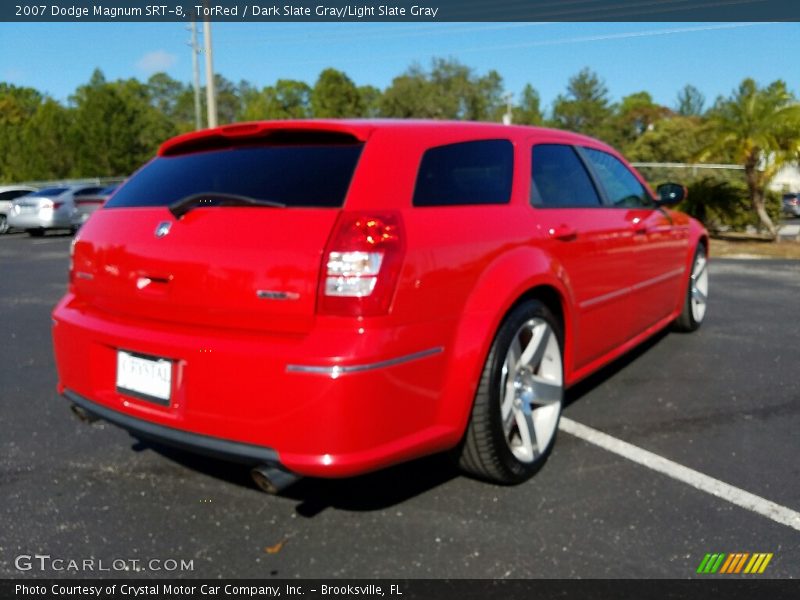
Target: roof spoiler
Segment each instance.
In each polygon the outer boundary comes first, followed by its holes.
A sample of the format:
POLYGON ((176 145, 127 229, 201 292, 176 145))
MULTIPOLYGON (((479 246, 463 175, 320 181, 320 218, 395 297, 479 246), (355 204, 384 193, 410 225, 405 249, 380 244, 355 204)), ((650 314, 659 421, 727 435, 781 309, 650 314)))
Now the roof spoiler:
POLYGON ((251 122, 228 125, 216 128, 187 133, 173 138, 163 143, 158 150, 158 156, 171 156, 199 151, 254 144, 296 145, 301 144, 352 144, 366 141, 373 128, 363 125, 355 127, 348 123, 325 121, 273 121, 271 122, 251 122))

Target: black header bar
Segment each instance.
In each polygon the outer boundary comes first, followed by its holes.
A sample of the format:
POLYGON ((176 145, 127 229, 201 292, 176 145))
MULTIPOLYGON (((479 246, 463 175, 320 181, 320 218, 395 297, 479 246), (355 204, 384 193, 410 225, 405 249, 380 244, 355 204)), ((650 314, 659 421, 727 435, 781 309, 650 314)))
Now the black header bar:
POLYGON ((343 2, 334 0, 284 0, 273 2, 265 0, 5 0, 0 5, 0 21, 15 22, 161 22, 206 19, 217 22, 446 22, 547 21, 570 22, 605 21, 671 21, 690 22, 799 21, 800 15, 796 0, 418 0, 413 2, 388 0, 343 2))
POLYGON ((202 599, 209 600, 261 599, 310 600, 350 599, 367 600, 575 600, 748 600, 759 598, 774 600, 797 599, 800 586, 797 581, 762 579, 756 576, 737 579, 714 575, 692 580, 377 580, 273 580, 194 580, 80 579, 68 577, 60 580, 26 579, 0 580, 0 597, 4 600, 16 599, 59 600, 91 599, 124 600, 202 599))

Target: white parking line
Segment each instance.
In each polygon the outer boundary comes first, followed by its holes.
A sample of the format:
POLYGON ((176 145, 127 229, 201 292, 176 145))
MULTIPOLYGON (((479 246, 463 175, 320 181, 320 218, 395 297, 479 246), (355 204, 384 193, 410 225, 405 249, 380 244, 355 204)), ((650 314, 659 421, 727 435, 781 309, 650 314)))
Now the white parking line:
POLYGON ((653 453, 562 416, 559 429, 592 444, 689 485, 738 506, 759 514, 779 523, 800 531, 800 513, 751 493, 728 484, 653 453))

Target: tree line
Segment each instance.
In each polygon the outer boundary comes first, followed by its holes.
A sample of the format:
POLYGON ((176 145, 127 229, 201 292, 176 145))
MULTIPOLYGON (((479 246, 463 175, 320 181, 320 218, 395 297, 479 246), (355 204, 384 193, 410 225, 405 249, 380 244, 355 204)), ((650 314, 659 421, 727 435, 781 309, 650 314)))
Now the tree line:
MULTIPOLYGON (((511 107, 512 123, 562 128, 597 137, 618 148, 631 160, 661 162, 718 162, 743 164, 749 208, 763 226, 774 233, 765 187, 777 168, 797 158, 800 135, 800 118, 796 100, 781 80, 762 88, 748 78, 729 96, 716 98, 709 106, 700 90, 688 84, 677 92, 673 106, 659 105, 646 90, 633 93, 614 103, 602 78, 588 68, 569 78, 566 88, 546 110, 535 87, 528 83, 511 107)), ((35 89, 0 82, 0 182, 81 177, 126 176, 151 157, 164 139, 195 128, 193 86, 158 72, 144 82, 134 79, 110 81, 97 69, 87 83, 78 87, 64 104, 35 89)), ((285 78, 260 89, 247 81, 235 83, 218 74, 215 79, 220 124, 249 120, 312 118, 419 118, 500 121, 509 108, 501 75, 494 69, 482 74, 458 61, 436 58, 426 68, 415 63, 382 90, 370 85, 357 86, 344 72, 331 68, 323 70, 313 84, 285 78)))

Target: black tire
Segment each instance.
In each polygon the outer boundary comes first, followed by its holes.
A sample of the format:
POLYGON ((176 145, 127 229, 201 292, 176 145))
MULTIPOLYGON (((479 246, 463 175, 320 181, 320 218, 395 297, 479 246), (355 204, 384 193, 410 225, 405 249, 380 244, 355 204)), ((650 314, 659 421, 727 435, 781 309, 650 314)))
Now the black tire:
POLYGON ((8 224, 7 218, 5 214, 0 214, 0 235, 4 234, 8 232, 10 228, 8 224))
POLYGON ((44 236, 45 230, 41 228, 36 228, 38 229, 28 229, 27 232, 31 237, 40 237, 44 236))
MULTIPOLYGON (((681 332, 692 332, 697 330, 702 324, 705 318, 705 308, 700 315, 693 307, 693 297, 695 293, 695 278, 699 274, 695 272, 698 264, 698 258, 701 257, 706 261, 705 264, 707 269, 707 253, 705 245, 701 241, 695 250, 688 275, 687 290, 683 306, 681 313, 674 323, 674 329, 681 332)), ((706 298, 708 290, 706 281, 706 298)))
MULTIPOLYGON (((516 484, 527 480, 541 468, 551 451, 555 442, 563 395, 563 339, 562 326, 545 305, 537 300, 527 300, 511 311, 499 328, 483 369, 466 433, 457 451, 459 466, 466 473, 481 479, 501 484, 516 484), (502 423, 501 406, 503 391, 503 368, 514 340, 526 325, 533 321, 544 321, 550 328, 549 336, 554 335, 557 345, 559 379, 558 401, 550 403, 557 411, 551 437, 545 447, 534 453, 532 461, 521 461, 513 452, 502 423)), ((533 364, 534 371, 540 368, 533 364)), ((552 421, 552 411, 548 420, 552 421)))

